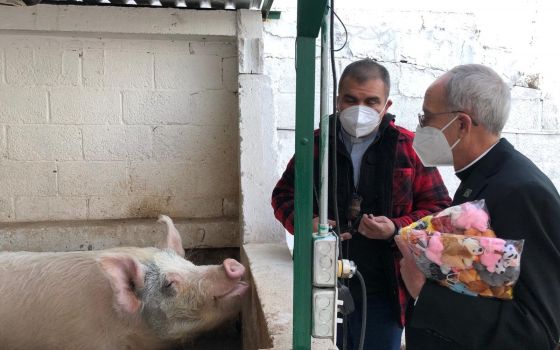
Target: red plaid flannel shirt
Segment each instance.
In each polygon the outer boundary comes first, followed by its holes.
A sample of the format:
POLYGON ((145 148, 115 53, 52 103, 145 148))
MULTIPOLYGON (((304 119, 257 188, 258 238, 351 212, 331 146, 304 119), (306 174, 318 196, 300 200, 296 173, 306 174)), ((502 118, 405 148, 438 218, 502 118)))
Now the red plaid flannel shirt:
MULTIPOLYGON (((395 165, 393 172, 393 214, 391 219, 397 227, 404 227, 432 213, 440 211, 449 206, 451 202, 449 195, 437 168, 429 167, 424 167, 412 147, 414 133, 391 123, 388 127, 396 128, 400 133, 398 138, 395 165)), ((272 205, 275 216, 290 233, 294 234, 294 204, 295 160, 292 158, 272 193, 272 205)), ((410 297, 400 276, 400 263, 401 255, 397 248, 394 244, 394 263, 398 286, 398 297, 401 310, 401 325, 405 324, 405 311, 410 297)), ((317 162, 319 155, 319 130, 315 130, 314 146, 314 157, 317 162)), ((316 206, 314 206, 314 215, 318 215, 316 206)))

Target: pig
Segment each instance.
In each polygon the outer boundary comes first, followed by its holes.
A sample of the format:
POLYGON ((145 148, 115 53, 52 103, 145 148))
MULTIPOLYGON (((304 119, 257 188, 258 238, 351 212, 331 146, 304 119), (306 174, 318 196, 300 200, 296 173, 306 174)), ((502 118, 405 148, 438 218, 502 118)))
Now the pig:
POLYGON ((181 239, 171 219, 160 215, 159 220, 167 225, 167 238, 160 248, 151 247, 147 248, 125 247, 94 251, 44 253, 26 252, 0 252, 0 345, 1 349, 80 350, 152 350, 173 348, 203 332, 209 331, 224 321, 237 315, 249 285, 241 280, 245 267, 234 259, 225 259, 221 265, 197 266, 185 259, 181 239))

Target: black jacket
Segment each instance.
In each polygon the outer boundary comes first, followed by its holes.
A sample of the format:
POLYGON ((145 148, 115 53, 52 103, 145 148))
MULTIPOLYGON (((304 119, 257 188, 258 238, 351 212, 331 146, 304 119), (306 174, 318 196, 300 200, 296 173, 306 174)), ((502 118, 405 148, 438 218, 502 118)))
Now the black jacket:
MULTIPOLYGON (((467 170, 458 174, 462 181, 454 197, 453 205, 478 199, 485 199, 491 219, 491 226, 499 237, 509 239, 525 239, 521 261, 521 274, 513 292, 514 300, 506 301, 492 298, 472 297, 456 293, 429 281, 423 288, 413 312, 409 325, 415 328, 426 329, 458 343, 465 349, 520 349, 543 350, 553 349, 559 340, 560 326, 560 196, 552 183, 530 160, 514 149, 508 141, 502 139, 489 153, 467 170)), ((407 339, 412 348, 429 349, 429 344, 414 344, 414 339, 407 339)))

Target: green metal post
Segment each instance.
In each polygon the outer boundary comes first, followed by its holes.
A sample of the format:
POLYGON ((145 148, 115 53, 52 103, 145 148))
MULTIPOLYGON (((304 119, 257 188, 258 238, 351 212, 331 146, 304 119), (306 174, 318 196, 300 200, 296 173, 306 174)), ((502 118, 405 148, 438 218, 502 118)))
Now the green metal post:
POLYGON ((296 68, 297 73, 296 80, 296 151, 295 160, 296 164, 295 175, 295 234, 294 251, 293 336, 294 350, 303 350, 310 349, 311 337, 311 323, 312 259, 312 214, 313 162, 313 150, 314 144, 313 140, 315 67, 315 38, 300 37, 296 38, 296 55, 297 59, 296 68))
POLYGON ((296 46, 296 150, 295 159, 295 221, 294 265, 293 316, 293 350, 309 350, 311 346, 311 326, 312 258, 312 228, 313 150, 314 146, 313 137, 314 106, 315 92, 315 45, 322 19, 326 6, 326 0, 298 0, 298 14, 296 46))

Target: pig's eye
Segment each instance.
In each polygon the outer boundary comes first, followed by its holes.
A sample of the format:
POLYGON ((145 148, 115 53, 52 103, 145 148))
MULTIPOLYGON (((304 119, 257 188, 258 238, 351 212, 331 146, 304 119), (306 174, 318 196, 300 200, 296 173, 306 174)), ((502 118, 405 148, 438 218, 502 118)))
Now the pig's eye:
POLYGON ((167 289, 171 288, 174 282, 175 281, 165 281, 164 286, 165 289, 167 289))

